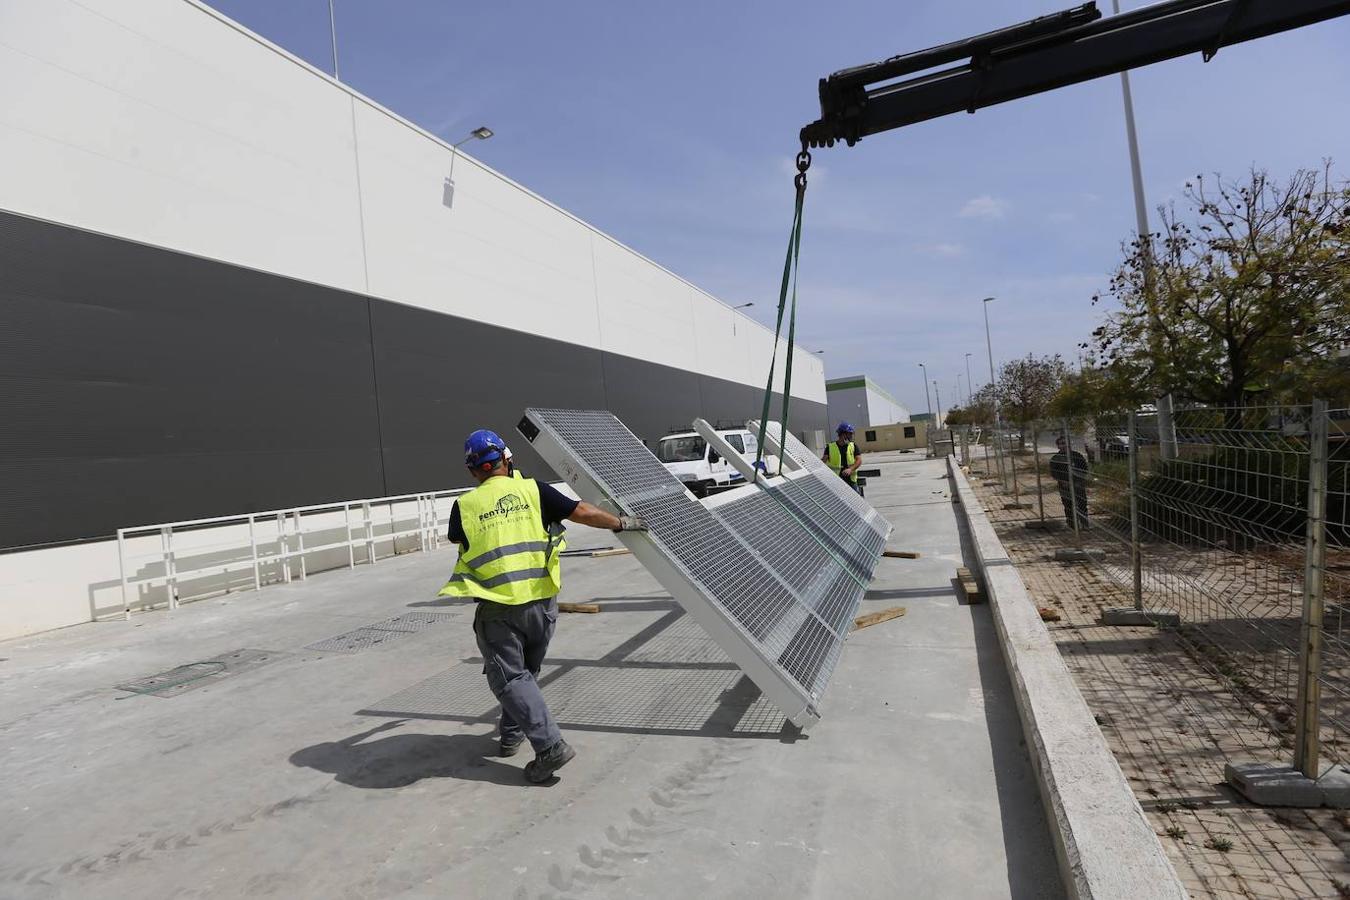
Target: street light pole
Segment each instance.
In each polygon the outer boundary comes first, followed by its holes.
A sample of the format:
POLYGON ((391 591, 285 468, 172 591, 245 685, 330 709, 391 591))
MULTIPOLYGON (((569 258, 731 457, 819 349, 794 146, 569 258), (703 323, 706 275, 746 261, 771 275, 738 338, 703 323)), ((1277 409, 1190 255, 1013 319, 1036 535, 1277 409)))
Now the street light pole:
POLYGON ((936 423, 941 429, 942 411, 940 397, 940 388, 937 380, 933 380, 933 384, 937 405, 937 416, 936 423))
POLYGON ((932 418, 933 412, 931 400, 928 388, 928 381, 925 364, 919 362, 919 366, 923 372, 923 377, 925 389, 925 394, 927 410, 929 418, 932 418))
MULTIPOLYGON (((962 401, 961 382, 962 374, 958 372, 956 379, 956 399, 958 403, 962 401)), ((969 406, 969 402, 967 400, 967 407, 969 406)))
MULTIPOLYGON (((1001 412, 996 384, 996 379, 992 354, 992 344, 988 313, 988 303, 993 301, 995 297, 987 297, 982 300, 986 329, 986 336, 990 378, 991 397, 993 405, 995 438, 996 450, 1001 451, 1001 443, 998 438, 998 433, 1001 428, 1001 412)), ((996 457, 1002 475, 1003 462, 1001 452, 997 452, 996 457)))
POLYGON ((968 403, 973 404, 973 380, 970 371, 970 359, 972 355, 970 352, 965 353, 966 379, 968 403))
MULTIPOLYGON (((1142 179, 1142 172, 1130 83, 1127 71, 1121 71, 1121 78, 1125 120, 1138 236, 1141 251, 1144 255, 1144 291, 1149 320, 1149 342, 1155 358, 1159 355, 1158 342, 1161 331, 1156 298, 1152 246, 1142 179)), ((1159 446, 1160 456, 1164 459, 1172 459, 1177 455, 1171 393, 1157 399, 1157 421, 1160 434, 1159 446)), ((1113 0, 1113 13, 1120 15, 1119 0, 1113 0)))

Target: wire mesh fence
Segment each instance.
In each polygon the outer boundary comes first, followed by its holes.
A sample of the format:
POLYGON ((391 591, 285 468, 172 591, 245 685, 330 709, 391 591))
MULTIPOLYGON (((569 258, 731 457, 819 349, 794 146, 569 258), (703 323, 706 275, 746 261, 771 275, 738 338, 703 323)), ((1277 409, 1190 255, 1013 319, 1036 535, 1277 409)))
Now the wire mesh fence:
POLYGON ((1180 616, 1178 631, 1194 658, 1224 682, 1287 760, 1315 778, 1323 764, 1350 762, 1350 640, 1342 629, 1350 597, 1350 411, 1315 406, 1184 409, 1160 418, 1158 411, 982 427, 983 441, 958 440, 958 450, 973 475, 997 490, 1002 519, 1049 532, 1125 589, 1141 617, 1168 610, 1180 616))

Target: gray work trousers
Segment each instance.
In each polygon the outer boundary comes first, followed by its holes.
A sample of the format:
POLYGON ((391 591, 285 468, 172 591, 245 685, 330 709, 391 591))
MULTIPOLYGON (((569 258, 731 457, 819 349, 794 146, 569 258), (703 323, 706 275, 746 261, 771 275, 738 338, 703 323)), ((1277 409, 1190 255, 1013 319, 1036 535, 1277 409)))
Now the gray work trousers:
POLYGON ((556 597, 511 606, 484 600, 478 601, 474 624, 477 643, 484 660, 484 670, 490 689, 501 705, 499 730, 502 741, 509 744, 527 737, 536 753, 543 751, 561 739, 561 734, 544 700, 537 678, 555 628, 558 611, 556 597))

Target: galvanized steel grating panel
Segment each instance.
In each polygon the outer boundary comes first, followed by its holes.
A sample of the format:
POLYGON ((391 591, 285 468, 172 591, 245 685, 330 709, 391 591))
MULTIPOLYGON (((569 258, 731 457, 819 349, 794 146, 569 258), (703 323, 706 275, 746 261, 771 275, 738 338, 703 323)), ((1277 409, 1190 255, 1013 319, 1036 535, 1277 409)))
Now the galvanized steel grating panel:
MULTIPOLYGON (((839 481, 823 464, 768 487, 747 487, 721 497, 712 511, 693 498, 684 487, 611 413, 533 408, 526 415, 535 426, 548 431, 566 458, 549 462, 577 463, 605 496, 627 512, 645 519, 651 542, 760 657, 798 690, 809 707, 823 693, 890 526, 854 493, 838 483, 856 502, 850 502, 823 480, 839 481)), ((733 662, 746 651, 720 641, 733 662)))
POLYGON ((356 652, 406 636, 453 617, 451 613, 414 612, 403 614, 308 645, 305 649, 323 652, 356 652))

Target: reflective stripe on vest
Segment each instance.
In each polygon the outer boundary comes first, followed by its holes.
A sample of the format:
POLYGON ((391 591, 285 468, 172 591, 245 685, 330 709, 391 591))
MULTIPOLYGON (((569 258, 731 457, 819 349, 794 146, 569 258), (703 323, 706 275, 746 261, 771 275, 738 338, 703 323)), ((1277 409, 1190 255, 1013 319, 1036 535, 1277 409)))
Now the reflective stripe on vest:
POLYGON ((510 605, 516 605, 556 596, 560 589, 560 536, 551 534, 542 524, 540 494, 537 482, 527 478, 492 477, 457 500, 462 529, 468 541, 468 551, 462 551, 451 578, 439 593, 446 596, 470 597, 510 605))
MULTIPOLYGON (((841 454, 837 441, 831 441, 828 447, 829 465, 836 473, 840 473, 842 469, 854 465, 856 458, 856 445, 852 442, 848 442, 845 454, 841 454), (844 461, 840 461, 842 456, 844 461)), ((849 477, 852 483, 857 483, 857 475, 856 471, 849 477)))

